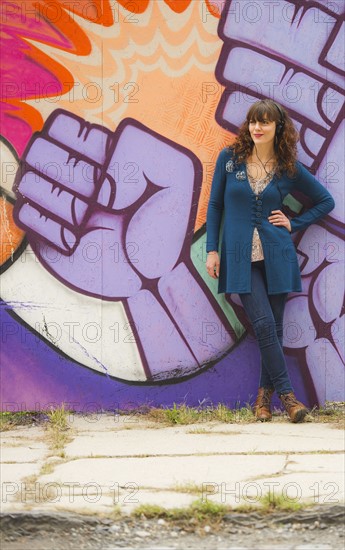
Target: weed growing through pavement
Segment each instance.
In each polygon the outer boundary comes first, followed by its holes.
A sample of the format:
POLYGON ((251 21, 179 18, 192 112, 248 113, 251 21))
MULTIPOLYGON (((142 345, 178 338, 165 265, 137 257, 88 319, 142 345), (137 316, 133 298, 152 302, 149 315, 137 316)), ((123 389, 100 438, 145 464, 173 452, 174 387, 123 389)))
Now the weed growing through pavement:
POLYGON ((230 506, 209 501, 205 502, 200 499, 197 499, 190 504, 190 506, 183 508, 165 508, 158 505, 144 504, 137 507, 132 511, 131 515, 136 518, 157 519, 164 519, 169 522, 173 522, 178 521, 183 523, 197 525, 201 526, 212 519, 212 527, 214 528, 216 523, 221 521, 226 513, 230 512, 230 506))
POLYGON ((312 417, 312 420, 321 423, 332 423, 336 425, 336 427, 343 429, 345 426, 345 402, 334 402, 326 401, 324 406, 316 407, 313 408, 308 416, 312 417))
MULTIPOLYGON (((240 424, 257 423, 249 403, 244 407, 231 408, 221 403, 215 405, 191 407, 183 403, 174 403, 172 407, 156 407, 147 405, 125 410, 116 409, 116 419, 122 416, 124 421, 122 429, 140 429, 140 421, 144 421, 161 426, 170 426, 194 424, 200 424, 208 422, 215 422, 229 424, 240 424)), ((0 431, 8 431, 21 426, 33 426, 46 425, 53 436, 52 444, 63 447, 63 439, 69 429, 67 419, 70 414, 77 416, 81 414, 83 418, 88 419, 88 414, 65 410, 64 405, 59 408, 37 412, 30 411, 12 412, 0 412, 0 431)), ((345 402, 326 402, 324 406, 314 406, 304 420, 308 422, 333 424, 335 428, 344 428, 345 416, 345 402)), ((274 409, 272 422, 288 422, 287 414, 279 409, 274 409)), ((114 413, 103 409, 99 414, 99 419, 114 413)), ((205 429, 196 427, 191 433, 206 433, 205 429)), ((90 417, 95 416, 90 412, 90 417)))
MULTIPOLYGON (((148 409, 141 417, 151 421, 169 426, 178 425, 198 424, 206 422, 216 422, 232 424, 240 424, 257 423, 249 403, 244 407, 230 408, 225 405, 220 403, 216 406, 200 407, 189 407, 185 403, 179 404, 174 403, 172 408, 159 408, 153 407, 148 409)), ((306 417, 306 421, 310 422, 325 423, 333 423, 337 427, 341 428, 343 426, 345 417, 345 403, 326 403, 324 407, 314 407, 306 417)), ((287 413, 275 408, 273 411, 273 422, 287 422, 288 418, 287 413)), ((197 427, 194 433, 203 433, 201 427, 199 431, 197 427)), ((134 416, 137 411, 132 411, 127 413, 134 416)))
POLYGON ((194 408, 188 407, 187 405, 183 404, 179 406, 175 403, 174 403, 173 407, 169 409, 163 409, 165 416, 169 423, 174 424, 179 424, 184 425, 198 422, 200 419, 200 414, 198 410, 194 408))
POLYGON ((218 404, 216 407, 212 406, 204 407, 188 407, 185 403, 179 404, 174 403, 172 408, 156 408, 152 407, 145 416, 149 420, 169 425, 183 425, 194 424, 212 421, 218 421, 226 423, 246 423, 255 421, 250 406, 239 408, 231 409, 222 404, 218 404))
POLYGON ((212 433, 211 431, 206 429, 207 428, 193 428, 189 430, 185 433, 192 434, 200 435, 205 434, 212 433))
POLYGON ((163 519, 169 522, 181 522, 185 529, 187 526, 202 527, 211 520, 213 528, 223 520, 226 515, 241 513, 250 513, 254 512, 261 515, 269 514, 273 512, 295 512, 306 508, 309 504, 291 501, 282 494, 281 495, 268 493, 259 500, 257 505, 245 504, 240 505, 233 508, 229 505, 213 502, 209 500, 205 501, 198 499, 192 502, 189 507, 179 508, 172 508, 168 509, 158 505, 147 504, 143 504, 135 508, 131 513, 132 517, 144 519, 163 519))
POLYGON ((71 440, 70 432, 70 427, 68 421, 68 416, 70 413, 70 411, 65 410, 64 404, 59 408, 51 409, 48 413, 48 418, 49 422, 46 427, 47 431, 48 440, 50 448, 56 454, 62 458, 65 458, 64 446, 71 440))
POLYGON ((269 513, 275 511, 297 511, 303 508, 304 504, 302 507, 301 503, 292 500, 287 498, 282 494, 277 494, 269 492, 262 497, 259 502, 260 502, 262 511, 269 513))
POLYGON ((46 412, 28 411, 22 411, 12 412, 2 411, 0 414, 0 431, 2 432, 11 430, 19 426, 33 426, 48 422, 48 416, 46 412))

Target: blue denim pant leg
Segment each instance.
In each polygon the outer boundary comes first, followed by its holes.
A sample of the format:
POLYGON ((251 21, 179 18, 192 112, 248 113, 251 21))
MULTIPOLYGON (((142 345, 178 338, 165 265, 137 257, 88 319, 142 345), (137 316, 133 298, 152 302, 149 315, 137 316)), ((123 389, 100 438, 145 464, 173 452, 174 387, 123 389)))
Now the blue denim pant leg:
MULTIPOLYGON (((283 323, 284 311, 287 297, 289 293, 282 293, 275 295, 268 295, 269 300, 275 321, 277 336, 280 344, 283 350, 283 323)), ((260 380, 259 387, 273 388, 274 386, 269 373, 262 357, 261 358, 261 367, 260 380)), ((264 280, 266 289, 267 289, 267 280, 265 268, 264 261, 258 261, 251 265, 255 268, 256 267, 260 268, 263 275, 264 280)))
POLYGON ((284 356, 282 343, 283 337, 283 319, 285 303, 286 303, 287 293, 272 295, 268 295, 267 290, 267 283, 264 262, 252 262, 252 293, 239 294, 242 303, 247 316, 253 327, 257 339, 261 354, 261 368, 260 387, 274 387, 278 394, 293 391, 284 356))
MULTIPOLYGON (((286 300, 288 292, 284 294, 268 295, 268 296, 272 311, 275 321, 277 337, 283 351, 283 319, 286 300)), ((261 367, 260 382, 259 386, 267 388, 270 387, 274 387, 271 377, 262 357, 261 358, 261 367)))

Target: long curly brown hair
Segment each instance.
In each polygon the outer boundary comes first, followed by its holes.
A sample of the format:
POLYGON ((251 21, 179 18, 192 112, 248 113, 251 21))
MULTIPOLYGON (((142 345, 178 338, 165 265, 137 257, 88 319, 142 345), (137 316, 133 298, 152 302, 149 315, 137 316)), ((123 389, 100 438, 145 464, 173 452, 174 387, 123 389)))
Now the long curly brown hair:
POLYGON ((279 104, 270 99, 264 99, 256 102, 251 106, 247 113, 245 122, 241 126, 237 137, 234 143, 230 146, 234 151, 236 159, 239 163, 245 162, 247 158, 251 155, 253 148, 253 141, 249 132, 249 122, 253 120, 261 122, 266 118, 271 122, 275 121, 278 126, 275 137, 274 146, 278 164, 276 168, 276 172, 277 176, 286 171, 288 176, 292 177, 296 174, 297 146, 299 139, 299 135, 287 111, 279 104), (283 124, 279 131, 279 123, 283 124))

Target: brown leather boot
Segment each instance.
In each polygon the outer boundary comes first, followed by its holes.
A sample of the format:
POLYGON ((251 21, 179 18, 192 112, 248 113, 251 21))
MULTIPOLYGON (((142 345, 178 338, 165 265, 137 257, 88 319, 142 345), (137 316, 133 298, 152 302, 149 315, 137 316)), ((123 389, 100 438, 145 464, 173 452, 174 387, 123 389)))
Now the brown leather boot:
POLYGON ((271 398, 274 392, 274 388, 267 388, 259 387, 258 394, 256 400, 253 407, 253 412, 257 420, 264 421, 270 421, 272 418, 272 414, 270 408, 271 398))
POLYGON ((279 396, 290 418, 293 423, 303 422, 304 418, 309 412, 305 405, 297 400, 293 392, 288 392, 290 393, 282 394, 279 396))

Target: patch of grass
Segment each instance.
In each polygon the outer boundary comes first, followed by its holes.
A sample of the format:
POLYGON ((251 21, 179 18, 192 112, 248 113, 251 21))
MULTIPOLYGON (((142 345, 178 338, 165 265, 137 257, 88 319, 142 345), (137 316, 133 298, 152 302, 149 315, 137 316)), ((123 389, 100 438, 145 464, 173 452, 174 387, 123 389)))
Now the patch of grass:
POLYGON ((248 513, 257 512, 263 510, 260 508, 259 510, 259 507, 252 504, 243 503, 235 507, 233 511, 236 513, 248 513))
POLYGON ((162 518, 168 521, 180 521, 193 522, 193 524, 202 524, 206 521, 218 522, 221 521, 225 514, 229 512, 230 507, 209 501, 203 501, 199 499, 192 502, 189 507, 181 508, 175 508, 167 509, 157 505, 143 504, 134 509, 131 515, 135 517, 144 517, 148 519, 157 519, 162 518))
POLYGON ((50 425, 52 428, 65 431, 69 428, 68 419, 67 421, 69 411, 65 410, 64 404, 64 402, 60 408, 51 409, 48 413, 48 417, 50 425))
POLYGON ((147 412, 145 416, 145 419, 159 424, 160 423, 167 423, 167 419, 165 413, 165 409, 156 407, 151 407, 147 412))
POLYGON ((269 513, 273 511, 290 511, 292 512, 301 510, 305 506, 300 503, 288 498, 282 494, 276 494, 269 492, 262 497, 259 501, 261 505, 260 507, 260 511, 269 513))
POLYGON ((218 404, 218 405, 212 412, 212 419, 215 420, 226 423, 241 423, 256 422, 251 409, 249 405, 239 408, 231 409, 227 407, 222 404, 218 404))
POLYGON ((200 412, 196 409, 188 406, 184 404, 178 406, 175 402, 172 408, 164 409, 165 417, 167 421, 171 424, 179 424, 183 425, 196 423, 200 421, 200 412))
POLYGON ((262 514, 266 514, 274 512, 285 511, 295 512, 310 506, 310 505, 293 501, 285 496, 268 493, 258 500, 256 505, 245 503, 235 507, 210 501, 210 500, 205 501, 200 498, 192 502, 189 507, 168 509, 158 505, 147 504, 143 504, 135 508, 131 514, 134 518, 157 519, 162 518, 169 522, 179 522, 187 525, 202 526, 207 522, 212 521, 213 526, 217 526, 223 519, 226 514, 237 513, 250 513, 254 512, 262 514))
POLYGON ((227 407, 223 404, 218 404, 217 407, 212 409, 212 415, 214 420, 222 422, 229 422, 234 417, 233 412, 231 409, 227 407))
MULTIPOLYGON (((146 405, 132 410, 118 410, 117 413, 121 416, 127 416, 132 419, 133 426, 123 426, 129 430, 142 420, 149 421, 167 426, 183 425, 204 423, 213 421, 233 423, 247 423, 256 421, 248 404, 246 407, 231 409, 222 404, 206 406, 191 407, 183 403, 178 404, 174 403, 172 407, 162 407, 160 408, 146 405)), ((203 433, 202 431, 198 432, 196 428, 194 433, 203 433)))
POLYGON ((334 423, 339 425, 339 427, 344 426, 345 420, 345 402, 332 402, 326 401, 324 406, 318 407, 314 407, 311 411, 309 415, 313 421, 323 423, 334 423))
POLYGON ((69 412, 65 408, 63 403, 60 408, 52 409, 48 412, 48 416, 49 422, 47 426, 47 433, 50 449, 61 458, 65 458, 64 446, 71 440, 70 427, 68 421, 68 416, 69 412))
POLYGON ((54 462, 48 462, 44 464, 43 465, 40 470, 39 476, 44 475, 46 475, 52 473, 54 470, 56 465, 61 463, 59 462, 61 461, 58 461, 54 462))
POLYGON ((227 512, 228 514, 230 507, 225 505, 210 501, 203 501, 199 499, 190 504, 190 509, 194 516, 199 522, 210 517, 214 519, 222 519, 227 512))
POLYGON ((325 401, 325 405, 326 406, 318 408, 328 414, 336 413, 343 414, 345 411, 345 402, 325 401))
POLYGON ((19 426, 38 425, 47 422, 48 418, 47 414, 45 412, 29 411, 20 411, 14 412, 0 411, 0 431, 2 432, 11 430, 19 426))
POLYGON ((39 491, 37 481, 37 475, 32 474, 21 479, 20 486, 20 491, 18 486, 18 491, 14 495, 14 501, 24 503, 30 503, 33 501, 38 499, 38 493, 39 491))
MULTIPOLYGON (((151 408, 147 413, 146 417, 151 420, 168 425, 183 425, 203 423, 214 421, 229 423, 247 423, 256 421, 249 405, 245 407, 239 408, 231 409, 222 404, 218 404, 216 407, 212 406, 204 407, 188 407, 185 403, 179 404, 174 403, 172 408, 151 408)), ((196 428, 192 433, 206 433, 200 429, 196 428)))
POLYGON ((187 431, 188 434, 201 434, 214 433, 210 430, 207 430, 206 428, 193 428, 187 431))
MULTIPOLYGON (((123 514, 122 512, 121 505, 119 504, 115 504, 113 508, 111 516, 114 521, 118 520, 118 519, 122 518, 123 514)), ((89 509, 88 511, 88 515, 90 513, 89 509)))
POLYGON ((163 518, 167 517, 168 510, 162 506, 151 504, 141 504, 134 509, 131 514, 134 518, 135 517, 139 518, 143 516, 148 519, 163 518))
MULTIPOLYGON (((244 407, 229 408, 225 405, 220 403, 215 406, 211 405, 205 406, 190 407, 184 403, 174 403, 173 407, 167 408, 150 407, 149 405, 144 405, 136 409, 124 411, 117 411, 122 415, 127 415, 137 421, 139 428, 140 420, 145 420, 164 425, 169 426, 196 424, 211 422, 217 422, 234 424, 257 423, 249 403, 244 407)), ((345 403, 327 402, 324 407, 314 407, 304 421, 315 422, 335 423, 339 425, 344 422, 345 410, 345 403)), ((287 412, 274 408, 273 413, 273 420, 276 422, 286 422, 288 418, 287 412)), ((188 433, 207 433, 207 430, 200 428, 195 428, 188 433)), ((129 429, 136 426, 130 426, 129 429)))

